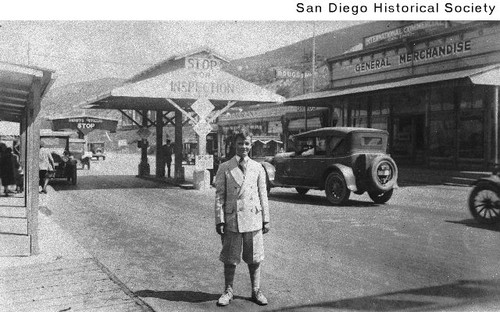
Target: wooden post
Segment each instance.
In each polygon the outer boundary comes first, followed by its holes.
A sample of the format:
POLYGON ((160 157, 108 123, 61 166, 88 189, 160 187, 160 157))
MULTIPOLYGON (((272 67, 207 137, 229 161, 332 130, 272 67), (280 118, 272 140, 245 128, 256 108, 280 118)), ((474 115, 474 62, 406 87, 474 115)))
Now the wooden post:
POLYGON ((222 152, 224 144, 223 143, 223 132, 222 126, 218 126, 217 129, 217 154, 219 161, 222 159, 223 152, 222 152))
POLYGON ((494 143, 494 165, 497 165, 499 162, 499 141, 498 143, 499 136, 499 132, 498 134, 499 128, 499 86, 495 86, 494 89, 494 98, 493 102, 494 108, 493 120, 494 128, 494 133, 493 137, 494 143))
POLYGON ((157 109, 156 114, 156 177, 161 178, 165 177, 165 160, 162 152, 163 138, 163 129, 164 125, 163 120, 163 111, 157 109))
POLYGON ((184 172, 182 164, 183 156, 183 136, 182 132, 183 128, 182 126, 183 122, 182 117, 182 112, 178 108, 175 112, 175 150, 174 175, 176 182, 184 182, 184 172))
MULTIPOLYGON (((19 131, 20 131, 19 145, 19 149, 20 155, 19 154, 20 163, 23 169, 23 171, 26 167, 26 148, 27 144, 26 127, 26 114, 27 110, 25 110, 24 116, 21 118, 20 123, 20 127, 19 131)), ((25 177, 26 179, 26 175, 25 173, 25 177)))
POLYGON ((39 170, 38 157, 40 145, 40 118, 37 117, 40 110, 41 96, 41 81, 39 78, 35 78, 33 82, 31 93, 31 101, 28 106, 26 114, 26 123, 27 127, 26 134, 28 141, 26 153, 27 157, 27 164, 25 169, 26 179, 26 183, 25 190, 27 215, 28 231, 31 241, 30 245, 31 255, 35 255, 39 253, 38 234, 38 217, 39 195, 39 170))
MULTIPOLYGON (((139 166, 139 176, 149 176, 150 174, 150 168, 147 155, 148 143, 147 139, 142 139, 141 146, 141 160, 139 166)), ((143 110, 142 113, 142 126, 147 129, 147 110, 143 110)))

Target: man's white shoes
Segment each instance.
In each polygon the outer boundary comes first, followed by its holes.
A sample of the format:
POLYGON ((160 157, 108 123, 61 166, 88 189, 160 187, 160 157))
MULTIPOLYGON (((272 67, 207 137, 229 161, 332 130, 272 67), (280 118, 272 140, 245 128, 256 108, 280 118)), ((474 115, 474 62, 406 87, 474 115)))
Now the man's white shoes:
POLYGON ((265 297, 260 289, 255 289, 257 290, 252 291, 252 300, 256 303, 260 305, 267 305, 268 303, 267 298, 265 297))
POLYGON ((220 297, 218 300, 217 305, 222 306, 227 306, 233 298, 233 292, 232 288, 228 287, 220 297))

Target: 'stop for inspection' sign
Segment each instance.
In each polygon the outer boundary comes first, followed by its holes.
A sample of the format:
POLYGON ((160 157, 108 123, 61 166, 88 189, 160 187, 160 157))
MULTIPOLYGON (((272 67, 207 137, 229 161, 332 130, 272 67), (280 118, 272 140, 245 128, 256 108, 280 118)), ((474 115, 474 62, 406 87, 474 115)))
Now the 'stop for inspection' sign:
POLYGON ((192 57, 186 57, 185 60, 185 68, 188 69, 199 71, 216 71, 220 70, 221 66, 221 64, 220 60, 214 58, 192 57))

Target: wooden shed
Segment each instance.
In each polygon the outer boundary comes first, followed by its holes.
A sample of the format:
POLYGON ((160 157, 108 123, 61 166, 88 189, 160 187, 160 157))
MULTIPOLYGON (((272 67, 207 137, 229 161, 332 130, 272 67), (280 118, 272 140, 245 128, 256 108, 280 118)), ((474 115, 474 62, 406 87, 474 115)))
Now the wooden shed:
POLYGON ((38 240, 38 210, 39 202, 38 175, 39 169, 38 164, 40 119, 39 115, 41 104, 41 100, 48 91, 53 81, 53 71, 31 66, 0 62, 0 120, 18 123, 20 139, 20 160, 25 172, 25 187, 24 196, 20 198, 3 198, 0 202, 0 256, 27 256, 39 253, 38 240))

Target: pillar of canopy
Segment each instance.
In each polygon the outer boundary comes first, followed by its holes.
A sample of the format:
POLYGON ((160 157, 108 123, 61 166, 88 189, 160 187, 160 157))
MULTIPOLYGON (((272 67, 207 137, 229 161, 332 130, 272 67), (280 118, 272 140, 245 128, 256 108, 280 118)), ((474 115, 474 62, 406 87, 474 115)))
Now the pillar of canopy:
MULTIPOLYGON (((78 107, 88 109, 104 109, 133 110, 145 112, 150 111, 164 112, 175 111, 175 159, 182 159, 182 118, 183 114, 194 125, 202 120, 193 111, 192 106, 196 101, 209 102, 213 105, 215 113, 211 114, 205 121, 209 124, 231 107, 244 106, 260 103, 268 103, 283 102, 284 98, 261 87, 232 75, 222 70, 221 63, 226 62, 224 58, 208 49, 203 49, 172 57, 134 76, 123 85, 115 88, 79 104, 78 107)), ((175 166, 175 179, 183 179, 182 162, 176 161, 175 166)), ((205 154, 206 135, 199 138, 198 154, 205 154)), ((162 160, 162 156, 157 147, 157 168, 162 160)), ((202 183, 199 188, 207 187, 206 183, 202 183)), ((147 121, 140 126, 148 127, 147 121)), ((140 176, 145 172, 139 172, 140 176)))
POLYGON ((0 121, 19 123, 20 147, 20 160, 24 170, 24 180, 25 188, 23 201, 18 201, 19 198, 4 198, 4 203, 0 207, 0 228, 7 229, 0 234, 0 256, 20 256, 35 255, 39 253, 38 234, 38 222, 39 188, 38 184, 39 170, 38 160, 40 119, 39 115, 41 104, 41 100, 48 91, 53 82, 53 75, 54 71, 31 66, 0 62, 0 121))

